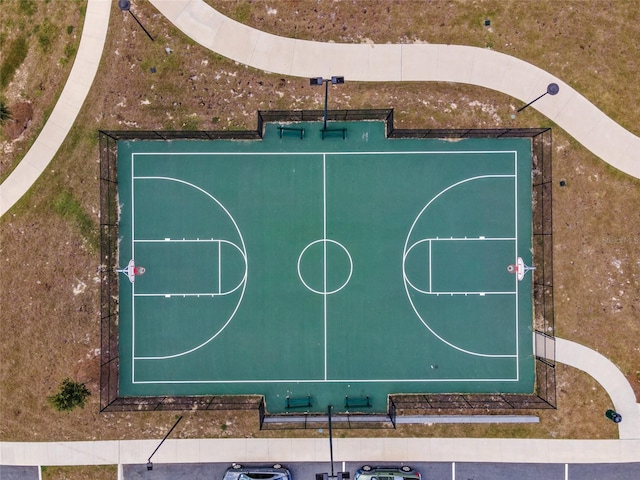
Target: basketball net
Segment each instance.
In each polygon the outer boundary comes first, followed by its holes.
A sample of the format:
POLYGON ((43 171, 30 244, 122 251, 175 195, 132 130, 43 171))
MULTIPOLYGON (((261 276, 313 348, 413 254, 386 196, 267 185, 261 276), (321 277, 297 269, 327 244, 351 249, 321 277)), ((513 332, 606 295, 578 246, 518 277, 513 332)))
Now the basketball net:
POLYGON ((134 261, 135 260, 131 259, 126 267, 121 269, 116 269, 116 272, 125 274, 127 276, 131 283, 135 283, 135 277, 143 275, 146 271, 145 267, 141 266, 140 265, 136 266, 134 261))
POLYGON ((531 270, 535 270, 536 267, 530 266, 525 265, 521 257, 517 257, 517 264, 508 264, 507 269, 508 273, 512 274, 516 274, 518 281, 522 281, 526 273, 531 270))

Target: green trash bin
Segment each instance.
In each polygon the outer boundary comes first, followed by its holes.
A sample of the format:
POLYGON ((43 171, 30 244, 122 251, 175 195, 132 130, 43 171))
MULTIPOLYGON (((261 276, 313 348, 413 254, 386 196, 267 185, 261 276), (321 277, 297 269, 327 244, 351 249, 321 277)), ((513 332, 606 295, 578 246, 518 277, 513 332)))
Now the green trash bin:
POLYGON ((620 423, 622 419, 621 415, 616 412, 610 409, 605 412, 606 417, 613 421, 615 423, 620 423))

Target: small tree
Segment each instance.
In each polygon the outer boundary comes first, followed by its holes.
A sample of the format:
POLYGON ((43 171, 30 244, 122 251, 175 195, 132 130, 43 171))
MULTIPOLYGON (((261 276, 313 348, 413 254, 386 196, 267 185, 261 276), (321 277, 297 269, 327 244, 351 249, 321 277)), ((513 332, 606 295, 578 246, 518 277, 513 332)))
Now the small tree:
POLYGON ((78 406, 84 408, 87 398, 92 393, 86 388, 85 384, 72 381, 68 377, 62 381, 59 393, 48 397, 48 400, 57 411, 69 411, 78 406))
POLYGON ((10 120, 11 118, 11 114, 9 109, 5 103, 4 100, 0 100, 0 125, 5 123, 6 120, 10 120))

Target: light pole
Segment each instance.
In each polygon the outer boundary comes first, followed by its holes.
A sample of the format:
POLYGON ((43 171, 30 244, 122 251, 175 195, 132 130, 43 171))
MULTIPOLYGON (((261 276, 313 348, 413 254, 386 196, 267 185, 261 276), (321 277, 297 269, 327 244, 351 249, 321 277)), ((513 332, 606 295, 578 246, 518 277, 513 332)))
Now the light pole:
POLYGON ((151 461, 151 459, 156 452, 157 452, 160 447, 172 432, 181 420, 184 417, 180 416, 165 436, 160 443, 153 452, 148 459, 147 466, 147 470, 153 470, 153 464, 151 461))
POLYGON ((328 407, 328 426, 329 430, 330 452, 331 474, 331 479, 335 478, 334 471, 333 447, 332 442, 332 418, 331 420, 332 407, 330 404, 328 407))
POLYGON ((327 122, 328 100, 328 86, 329 82, 335 85, 340 84, 344 84, 345 80, 343 76, 332 76, 329 80, 322 77, 318 77, 310 78, 310 85, 314 86, 325 85, 324 113, 323 118, 323 130, 327 130, 327 122))
POLYGON ((552 83, 548 85, 546 92, 536 98, 530 102, 519 109, 518 108, 517 113, 521 112, 523 110, 541 98, 547 94, 554 95, 556 95, 559 91, 559 87, 556 83, 552 83))
POLYGON ((119 0, 118 3, 119 8, 123 11, 128 11, 135 20, 151 40, 154 41, 154 39, 137 18, 130 9, 130 0, 119 0))
POLYGON ((328 422, 329 436, 330 452, 331 474, 329 475, 326 473, 316 473, 316 480, 345 480, 350 478, 349 472, 337 472, 337 475, 335 474, 334 469, 333 449, 332 438, 332 406, 329 404, 327 414, 328 412, 328 422))

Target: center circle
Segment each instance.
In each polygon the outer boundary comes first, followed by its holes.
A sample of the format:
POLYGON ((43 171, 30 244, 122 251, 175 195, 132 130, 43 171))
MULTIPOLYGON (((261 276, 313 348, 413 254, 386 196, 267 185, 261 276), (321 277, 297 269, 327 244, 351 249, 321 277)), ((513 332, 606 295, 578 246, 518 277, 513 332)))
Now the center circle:
POLYGON ((329 239, 319 239, 307 245, 300 254, 297 265, 298 275, 305 287, 316 294, 327 295, 336 293, 344 288, 349 282, 353 272, 353 261, 346 247, 337 241, 329 239))

